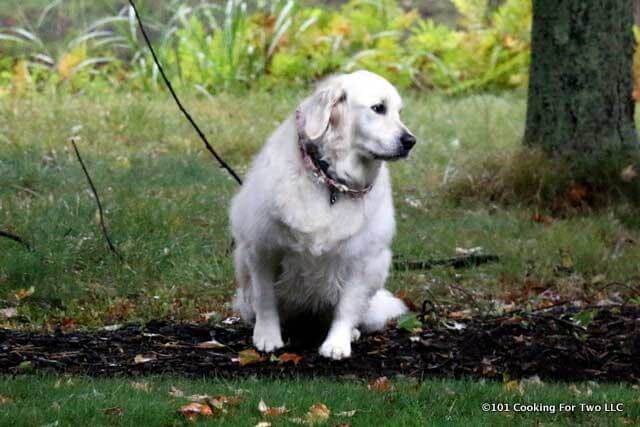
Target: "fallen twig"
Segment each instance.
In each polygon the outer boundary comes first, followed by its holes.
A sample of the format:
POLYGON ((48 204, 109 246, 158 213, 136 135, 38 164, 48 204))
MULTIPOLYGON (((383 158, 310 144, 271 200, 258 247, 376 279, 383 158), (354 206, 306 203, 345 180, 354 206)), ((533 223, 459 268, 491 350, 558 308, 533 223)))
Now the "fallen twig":
POLYGON ((421 261, 414 261, 398 259, 394 260, 393 265, 395 270, 428 270, 438 266, 450 266, 457 269, 462 268, 477 266, 488 263, 499 261, 499 257, 495 255, 488 255, 472 254, 470 255, 457 257, 453 258, 421 261))
POLYGON ((0 237, 3 237, 14 241, 24 246, 27 250, 31 251, 32 249, 31 247, 24 239, 17 235, 13 234, 9 232, 0 230, 0 237))
POLYGON ((178 107, 185 117, 193 127, 205 145, 207 149, 214 157, 217 160, 221 167, 228 171, 238 184, 242 186, 242 180, 230 165, 229 165, 221 158, 208 141, 206 137, 194 120, 185 108, 178 97, 172 86, 161 65, 144 27, 138 10, 133 0, 128 0, 134 12, 142 34, 145 41, 150 51, 155 64, 156 65, 161 76, 178 107))
POLYGON ((99 212, 99 219, 102 231, 103 234, 108 244, 109 248, 122 262, 123 258, 117 250, 112 242, 108 233, 104 219, 104 215, 102 205, 99 196, 92 180, 87 170, 84 162, 82 158, 75 142, 74 138, 71 138, 71 143, 74 149, 77 158, 87 179, 91 189, 94 195, 98 208, 99 212))

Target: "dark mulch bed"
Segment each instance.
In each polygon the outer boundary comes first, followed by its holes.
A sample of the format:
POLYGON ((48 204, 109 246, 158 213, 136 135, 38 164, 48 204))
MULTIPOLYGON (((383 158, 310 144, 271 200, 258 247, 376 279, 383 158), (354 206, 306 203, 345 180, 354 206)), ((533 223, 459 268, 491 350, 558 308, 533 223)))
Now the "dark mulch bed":
POLYGON ((365 337, 354 345, 352 358, 344 361, 329 361, 317 356, 317 342, 290 345, 282 352, 293 352, 303 357, 296 366, 291 362, 281 363, 266 356, 263 361, 240 367, 237 360, 238 352, 251 348, 251 330, 242 326, 211 326, 154 321, 144 325, 128 325, 114 331, 39 334, 0 329, 0 373, 15 373, 27 370, 52 371, 93 375, 136 375, 167 373, 232 377, 258 374, 271 377, 296 375, 366 377, 391 376, 399 374, 415 377, 433 376, 502 378, 505 373, 511 378, 539 375, 542 379, 630 381, 640 381, 640 307, 599 308, 586 329, 574 321, 578 309, 562 306, 539 312, 513 314, 508 316, 451 321, 426 321, 424 331, 416 335, 392 327, 384 333, 365 337), (225 348, 211 349, 198 348, 197 344, 212 338, 224 344, 225 348), (153 360, 136 364, 136 355, 143 355, 153 360))

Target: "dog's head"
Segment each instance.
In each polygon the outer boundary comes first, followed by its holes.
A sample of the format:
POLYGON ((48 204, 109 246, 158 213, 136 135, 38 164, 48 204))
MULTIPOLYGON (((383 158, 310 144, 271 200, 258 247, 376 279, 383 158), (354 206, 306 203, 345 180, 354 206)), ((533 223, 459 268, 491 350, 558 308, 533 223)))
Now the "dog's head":
POLYGON ((316 144, 322 155, 332 167, 337 176, 347 181, 364 181, 379 161, 406 158, 417 140, 401 121, 402 99, 393 85, 379 75, 366 71, 358 71, 353 73, 333 77, 321 84, 313 95, 305 100, 297 110, 298 119, 297 124, 299 134, 312 143, 316 144))

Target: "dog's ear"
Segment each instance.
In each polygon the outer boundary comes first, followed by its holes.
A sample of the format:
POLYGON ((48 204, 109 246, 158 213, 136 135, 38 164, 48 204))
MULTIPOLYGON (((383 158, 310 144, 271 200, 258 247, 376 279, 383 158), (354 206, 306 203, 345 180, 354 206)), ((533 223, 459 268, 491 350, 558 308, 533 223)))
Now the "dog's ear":
POLYGON ((296 112, 296 124, 298 129, 298 133, 311 141, 316 140, 322 136, 330 125, 335 126, 339 118, 340 113, 337 109, 342 109, 340 104, 346 102, 346 93, 343 88, 336 85, 331 86, 321 89, 302 103, 296 112))

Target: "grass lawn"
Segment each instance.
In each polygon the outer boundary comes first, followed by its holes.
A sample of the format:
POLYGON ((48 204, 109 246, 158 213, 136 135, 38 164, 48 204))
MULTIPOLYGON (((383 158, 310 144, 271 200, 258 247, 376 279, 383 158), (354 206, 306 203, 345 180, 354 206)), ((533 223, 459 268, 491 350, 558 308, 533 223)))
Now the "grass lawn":
MULTIPOLYGON (((9 240, 0 239, 0 308, 17 306, 18 316, 0 322, 0 326, 35 327, 61 322, 69 326, 94 326, 163 317, 197 321, 204 312, 216 319, 225 314, 234 287, 227 226, 227 206, 236 186, 207 153, 165 93, 125 95, 34 96, 15 100, 5 97, 0 104, 0 227, 21 235, 37 248, 30 253, 9 240), (121 263, 109 252, 96 222, 96 205, 68 141, 70 135, 80 136, 79 146, 101 195, 113 239, 127 262, 121 263)), ((405 120, 421 141, 408 161, 391 164, 398 222, 394 253, 407 258, 425 259, 455 256, 455 248, 483 247, 485 252, 500 255, 500 262, 460 271, 442 267, 426 272, 394 272, 388 286, 419 302, 426 296, 444 304, 490 308, 497 301, 525 303, 545 290, 567 298, 588 295, 606 298, 626 288, 604 285, 614 282, 633 283, 640 274, 640 236, 636 210, 627 206, 555 219, 549 225, 531 220, 537 209, 525 206, 455 201, 446 195, 449 176, 466 177, 467 169, 487 157, 500 157, 518 148, 524 124, 525 103, 522 94, 447 99, 434 95, 408 95, 405 120)), ((278 92, 237 96, 225 95, 210 99, 187 97, 190 108, 214 144, 231 164, 244 172, 251 157, 274 128, 293 110, 303 94, 278 92)))
POLYGON ((338 382, 324 380, 304 381, 248 380, 231 382, 209 379, 189 380, 181 378, 107 379, 91 379, 79 377, 55 377, 24 376, 12 378, 0 378, 0 394, 6 399, 0 405, 0 425, 23 426, 111 425, 152 426, 191 425, 176 410, 190 401, 189 395, 200 394, 233 396, 239 393, 242 397, 240 405, 227 408, 228 413, 206 419, 206 425, 253 426, 262 421, 270 421, 274 426, 297 425, 292 419, 305 417, 311 405, 324 403, 332 413, 325 425, 377 426, 490 425, 636 425, 640 419, 640 393, 629 385, 597 384, 552 384, 524 386, 523 394, 497 383, 462 380, 429 380, 419 383, 398 380, 391 391, 377 392, 369 390, 366 384, 353 381, 338 382), (282 416, 271 418, 261 416, 257 405, 262 398, 269 407, 285 406, 290 412, 282 416), (482 403, 505 404, 509 411, 482 412, 482 403), (604 403, 623 405, 620 412, 604 412, 604 403), (533 411, 523 412, 527 405, 544 404, 548 407, 533 411), (175 397, 170 394, 172 387, 184 392, 185 397, 175 397), (600 411, 591 406, 591 412, 579 404, 603 406, 600 411), (559 411, 562 403, 564 409, 575 404, 575 409, 559 411), (337 414, 354 410, 352 417, 337 414))

